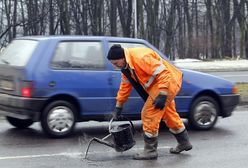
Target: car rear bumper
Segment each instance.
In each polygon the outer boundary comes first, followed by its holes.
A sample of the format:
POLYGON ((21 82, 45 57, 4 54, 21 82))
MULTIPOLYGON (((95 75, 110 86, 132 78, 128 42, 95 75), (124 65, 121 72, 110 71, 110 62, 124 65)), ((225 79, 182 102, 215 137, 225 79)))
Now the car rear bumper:
POLYGON ((6 94, 0 94, 0 115, 12 117, 22 119, 31 119, 34 121, 38 121, 38 120, 40 116, 40 112, 46 100, 47 99, 41 98, 28 98, 16 96, 14 96, 6 94))
POLYGON ((232 112, 237 105, 239 104, 240 96, 239 94, 232 94, 230 95, 221 95, 220 98, 222 106, 221 115, 223 117, 227 117, 231 116, 232 112))

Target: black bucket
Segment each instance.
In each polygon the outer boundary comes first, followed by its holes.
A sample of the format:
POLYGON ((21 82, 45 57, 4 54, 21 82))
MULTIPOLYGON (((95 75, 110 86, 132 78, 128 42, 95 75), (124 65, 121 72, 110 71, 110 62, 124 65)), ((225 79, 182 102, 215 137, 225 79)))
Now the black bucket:
POLYGON ((135 145, 134 136, 133 138, 134 132, 134 127, 131 121, 127 118, 126 119, 130 122, 126 124, 121 124, 116 126, 112 126, 113 118, 112 118, 109 124, 109 132, 110 134, 106 136, 102 139, 96 138, 91 139, 86 150, 85 157, 86 158, 89 148, 92 142, 95 141, 97 142, 113 148, 118 152, 123 152, 130 149, 131 148, 135 145), (111 137, 112 137, 114 143, 106 141, 107 138, 111 137))
POLYGON ((115 150, 118 152, 120 152, 128 150, 134 146, 135 145, 134 136, 133 138, 134 130, 132 123, 130 121, 130 124, 123 124, 115 126, 110 129, 110 132, 113 138, 113 141, 115 145, 115 150))

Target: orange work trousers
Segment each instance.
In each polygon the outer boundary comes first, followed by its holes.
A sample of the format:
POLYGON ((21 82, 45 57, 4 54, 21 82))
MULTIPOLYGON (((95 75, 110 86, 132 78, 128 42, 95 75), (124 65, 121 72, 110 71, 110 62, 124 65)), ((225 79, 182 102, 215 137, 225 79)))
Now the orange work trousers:
POLYGON ((153 103, 154 100, 159 93, 158 86, 157 88, 156 84, 153 86, 148 90, 149 96, 142 109, 141 116, 143 127, 143 131, 152 135, 153 136, 157 136, 161 120, 163 120, 168 128, 173 132, 177 132, 185 129, 183 122, 180 117, 178 113, 176 111, 176 105, 174 99, 177 93, 177 92, 171 95, 169 91, 168 93, 165 108, 161 110, 160 109, 156 109, 153 103))

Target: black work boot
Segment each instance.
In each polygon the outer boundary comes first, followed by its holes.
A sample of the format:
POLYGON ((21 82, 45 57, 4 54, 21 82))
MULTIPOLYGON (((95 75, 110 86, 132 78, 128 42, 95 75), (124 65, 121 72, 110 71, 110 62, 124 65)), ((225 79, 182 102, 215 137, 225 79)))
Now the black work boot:
POLYGON ((192 149, 192 147, 193 147, 189 141, 189 139, 188 134, 186 128, 184 131, 178 134, 173 134, 177 140, 178 144, 175 148, 171 148, 170 151, 170 153, 177 154, 178 154, 183 151, 187 151, 192 149))
POLYGON ((145 135, 144 136, 144 141, 145 145, 144 146, 144 150, 141 152, 134 155, 133 159, 136 160, 153 160, 157 159, 158 155, 157 151, 158 141, 158 137, 152 137, 150 138, 145 135))

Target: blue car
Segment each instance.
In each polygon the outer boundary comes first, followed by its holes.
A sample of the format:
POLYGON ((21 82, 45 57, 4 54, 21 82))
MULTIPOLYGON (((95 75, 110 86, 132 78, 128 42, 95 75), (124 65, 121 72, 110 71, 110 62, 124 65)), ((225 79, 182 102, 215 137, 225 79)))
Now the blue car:
MULTIPOLYGON (((51 137, 59 138, 70 135, 73 131, 76 122, 93 120, 102 121, 107 119, 114 109, 115 103, 115 99, 119 86, 121 77, 121 73, 119 69, 115 69, 106 58, 109 48, 114 44, 120 44, 124 47, 147 47, 152 49, 165 59, 167 59, 161 52, 145 40, 137 39, 114 37, 82 36, 31 36, 14 39, 0 55, 0 115, 5 116, 8 122, 12 125, 20 129, 27 128, 35 122, 39 121, 45 133, 51 137)), ((227 117, 231 116, 232 112, 239 102, 239 95, 234 84, 226 80, 210 75, 190 70, 182 69, 184 75, 182 89, 176 98, 177 110, 181 117, 187 118, 191 127, 201 130, 207 130, 212 128, 215 124, 219 116, 223 117, 227 117)), ((128 101, 124 106, 123 114, 132 119, 140 119, 140 112, 144 102, 137 93, 133 90, 128 101)))

